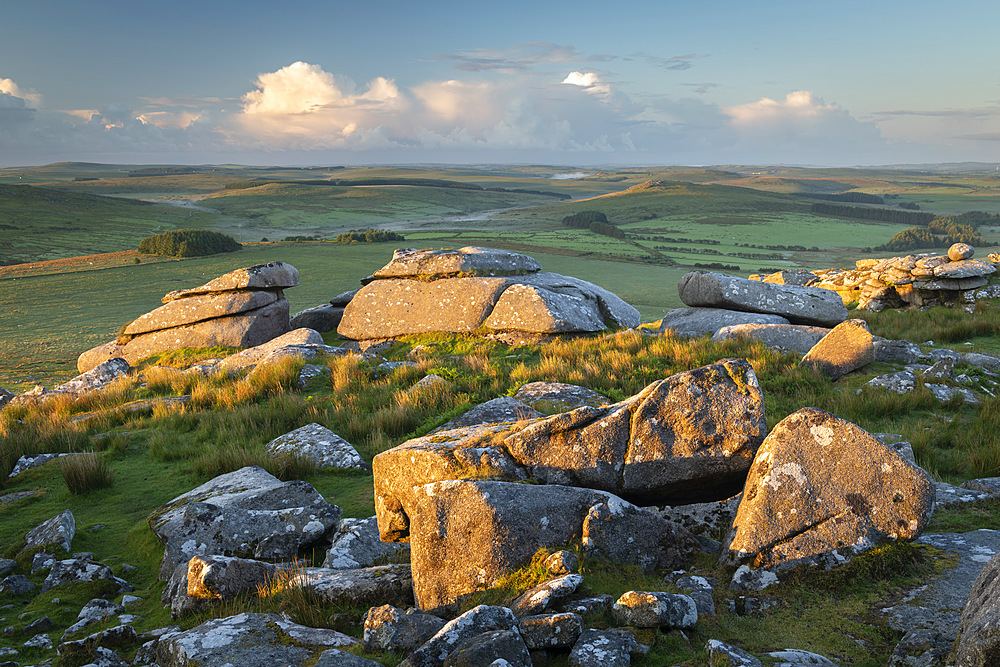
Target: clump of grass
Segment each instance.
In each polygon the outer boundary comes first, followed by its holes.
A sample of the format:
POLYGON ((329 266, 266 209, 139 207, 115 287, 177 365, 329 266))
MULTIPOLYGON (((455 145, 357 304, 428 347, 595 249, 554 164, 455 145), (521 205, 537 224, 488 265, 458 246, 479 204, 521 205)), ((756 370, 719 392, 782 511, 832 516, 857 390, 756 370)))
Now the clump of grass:
POLYGON ((69 456, 64 458, 61 467, 62 475, 70 492, 76 495, 83 495, 93 490, 112 487, 114 479, 114 475, 106 463, 103 455, 98 453, 83 453, 69 456))

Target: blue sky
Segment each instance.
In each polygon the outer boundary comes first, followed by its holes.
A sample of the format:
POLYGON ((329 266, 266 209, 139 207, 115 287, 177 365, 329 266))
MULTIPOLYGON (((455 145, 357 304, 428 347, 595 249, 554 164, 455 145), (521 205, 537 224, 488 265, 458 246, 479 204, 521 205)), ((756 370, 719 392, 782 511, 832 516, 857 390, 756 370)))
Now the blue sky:
POLYGON ((0 0, 0 165, 25 165, 67 160, 108 162, 298 164, 542 162, 567 165, 764 163, 838 165, 963 161, 1000 162, 1000 3, 972 1, 704 2, 424 2, 105 2, 0 0))

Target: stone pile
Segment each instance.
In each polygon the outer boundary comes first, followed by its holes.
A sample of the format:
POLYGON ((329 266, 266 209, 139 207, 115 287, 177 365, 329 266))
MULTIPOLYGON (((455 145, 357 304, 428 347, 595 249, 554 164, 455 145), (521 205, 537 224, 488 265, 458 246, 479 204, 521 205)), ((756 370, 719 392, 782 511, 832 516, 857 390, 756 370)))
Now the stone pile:
POLYGON ((988 283, 986 277, 996 272, 996 266, 990 262, 974 259, 974 249, 966 244, 960 243, 952 246, 946 255, 927 253, 882 259, 862 259, 857 261, 855 269, 827 269, 812 272, 819 278, 813 286, 836 292, 845 304, 856 302, 857 307, 877 312, 890 308, 906 306, 925 306, 972 303, 975 299, 975 291, 988 283))
POLYGON ((439 331, 466 332, 484 328, 493 332, 544 334, 594 332, 613 327, 633 327, 639 324, 639 312, 608 290, 579 279, 541 271, 541 265, 531 257, 507 251, 475 247, 466 247, 456 250, 426 250, 404 249, 395 251, 392 261, 373 275, 347 305, 337 331, 341 336, 356 340, 388 339, 409 334, 439 331))
POLYGON ((183 348, 226 347, 249 347, 262 344, 290 330, 288 304, 282 290, 299 284, 298 270, 281 261, 234 270, 198 287, 170 292, 161 299, 164 305, 125 325, 117 339, 83 353, 78 360, 78 369, 84 373, 107 359, 122 357, 131 365, 142 359, 161 352, 183 348))

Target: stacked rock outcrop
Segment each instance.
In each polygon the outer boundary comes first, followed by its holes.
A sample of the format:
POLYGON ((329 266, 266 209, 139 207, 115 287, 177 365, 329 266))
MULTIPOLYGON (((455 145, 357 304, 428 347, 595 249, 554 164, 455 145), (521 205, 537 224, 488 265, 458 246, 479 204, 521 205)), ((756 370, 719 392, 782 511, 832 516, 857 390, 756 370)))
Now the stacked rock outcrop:
POLYGON ((484 327, 497 332, 527 332, 540 334, 602 331, 610 326, 633 327, 639 323, 639 312, 611 292, 589 282, 552 273, 541 272, 541 265, 531 257, 507 251, 475 247, 466 247, 456 250, 397 249, 391 262, 376 272, 346 307, 337 330, 341 336, 357 340, 385 339, 410 334, 439 331, 466 332, 484 327))
POLYGON ((280 261, 234 270, 198 287, 170 292, 161 299, 164 305, 125 325, 117 339, 83 353, 78 360, 78 369, 83 373, 110 358, 121 357, 131 364, 157 353, 189 347, 251 347, 261 344, 289 331, 289 306, 282 289, 299 285, 298 271, 292 266, 280 261))
POLYGON ((973 291, 987 284, 987 276, 995 273, 996 267, 990 262, 974 259, 974 249, 966 243, 952 245, 946 255, 927 253, 882 259, 862 259, 857 261, 855 270, 833 269, 814 271, 819 279, 813 286, 837 292, 845 304, 857 302, 857 307, 877 312, 889 308, 906 306, 927 306, 974 302, 973 291))

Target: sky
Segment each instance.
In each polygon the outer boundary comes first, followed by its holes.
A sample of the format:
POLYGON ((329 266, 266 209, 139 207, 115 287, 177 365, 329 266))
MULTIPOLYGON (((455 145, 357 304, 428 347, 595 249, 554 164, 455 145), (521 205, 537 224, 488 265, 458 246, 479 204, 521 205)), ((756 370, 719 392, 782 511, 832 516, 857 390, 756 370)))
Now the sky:
POLYGON ((855 0, 739 0, 592 2, 588 0, 487 3, 386 0, 302 2, 0 0, 0 166, 26 166, 62 161, 150 164, 352 165, 357 164, 547 164, 576 166, 773 164, 839 166, 979 161, 1000 163, 1000 3, 995 1, 855 0))

